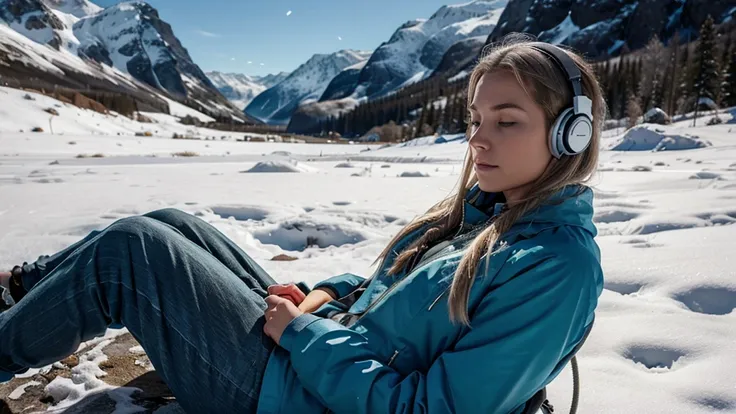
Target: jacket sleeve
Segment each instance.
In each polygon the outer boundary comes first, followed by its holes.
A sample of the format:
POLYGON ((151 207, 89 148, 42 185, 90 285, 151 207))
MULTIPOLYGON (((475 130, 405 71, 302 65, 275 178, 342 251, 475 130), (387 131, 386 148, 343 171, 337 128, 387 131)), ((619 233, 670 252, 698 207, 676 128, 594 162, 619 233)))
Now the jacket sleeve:
POLYGON ((350 295, 354 291, 365 281, 365 278, 349 273, 334 276, 318 283, 314 287, 314 289, 319 288, 326 288, 330 290, 335 294, 337 299, 350 295))
POLYGON ((405 376, 385 365, 379 356, 374 353, 363 335, 328 319, 321 319, 312 315, 301 315, 287 327, 281 338, 281 346, 290 351, 292 365, 304 387, 336 413, 510 413, 524 403, 554 375, 557 365, 582 338, 596 300, 595 277, 601 265, 587 252, 576 258, 574 253, 567 252, 563 257, 553 254, 540 255, 531 262, 513 263, 511 258, 502 266, 513 273, 507 282, 486 293, 471 314, 471 328, 449 349, 445 351, 435 360, 426 373, 414 372, 405 376))

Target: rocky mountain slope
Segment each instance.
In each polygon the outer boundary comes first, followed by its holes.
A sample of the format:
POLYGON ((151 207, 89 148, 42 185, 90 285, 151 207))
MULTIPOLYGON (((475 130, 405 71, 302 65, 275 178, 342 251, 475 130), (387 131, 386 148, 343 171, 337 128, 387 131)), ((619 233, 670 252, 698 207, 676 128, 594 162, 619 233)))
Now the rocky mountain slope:
POLYGON ((501 16, 497 26, 487 40, 489 44, 512 32, 523 32, 535 35, 541 40, 570 46, 584 53, 591 59, 599 59, 619 55, 622 51, 642 48, 655 34, 662 40, 668 40, 678 30, 683 41, 697 37, 699 28, 710 13, 717 24, 736 18, 736 4, 731 0, 557 0, 511 0, 501 16))
POLYGON ((371 52, 350 50, 343 50, 330 54, 317 54, 299 67, 280 83, 258 95, 245 109, 246 114, 271 124, 288 124, 292 114, 299 105, 315 101, 321 97, 332 80, 345 69, 352 66, 365 61, 371 56, 371 52))
POLYGON ((64 73, 56 85, 74 87, 74 83, 98 85, 100 80, 114 84, 118 83, 120 77, 129 78, 124 87, 142 91, 149 87, 214 116, 245 118, 242 113, 225 99, 191 58, 174 33, 170 25, 161 19, 156 9, 141 1, 125 2, 103 9, 86 0, 0 0, 0 19, 6 23, 4 31, 12 31, 38 44, 50 46, 51 51, 19 46, 25 41, 10 33, 0 37, 0 63, 0 75, 11 78, 10 82, 24 84, 34 76, 50 80, 60 71, 64 73), (18 60, 33 63, 22 68, 17 66, 18 60), (15 65, 17 69, 10 71, 9 67, 15 65), (72 77, 75 82, 63 78, 72 77))

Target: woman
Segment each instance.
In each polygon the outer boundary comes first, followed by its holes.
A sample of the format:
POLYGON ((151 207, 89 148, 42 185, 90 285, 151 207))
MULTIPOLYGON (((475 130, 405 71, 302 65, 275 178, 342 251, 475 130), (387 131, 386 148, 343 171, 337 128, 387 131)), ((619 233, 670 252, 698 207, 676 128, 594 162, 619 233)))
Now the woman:
POLYGON ((326 413, 519 413, 536 393, 556 377, 580 344, 591 325, 603 281, 593 222, 592 191, 582 184, 596 169, 604 102, 591 68, 574 54, 542 43, 514 43, 498 46, 482 59, 471 75, 469 86, 469 150, 456 195, 441 201, 398 233, 379 257, 380 265, 370 280, 346 273, 324 281, 304 293, 294 285, 279 285, 230 240, 203 221, 173 209, 122 219, 54 256, 21 266, 1 277, 18 303, 0 315, 0 372, 7 381, 13 375, 66 357, 83 341, 101 334, 111 324, 126 326, 147 352, 153 364, 187 412, 326 413))

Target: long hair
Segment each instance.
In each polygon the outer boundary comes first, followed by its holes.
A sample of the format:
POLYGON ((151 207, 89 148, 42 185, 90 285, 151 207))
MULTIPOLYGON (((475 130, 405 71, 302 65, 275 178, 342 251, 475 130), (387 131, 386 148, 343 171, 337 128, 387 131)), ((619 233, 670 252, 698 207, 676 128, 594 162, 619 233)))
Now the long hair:
MULTIPOLYGON (((506 209, 487 227, 474 238, 458 265, 450 290, 449 301, 449 314, 452 321, 469 325, 468 301, 478 266, 484 256, 491 257, 495 245, 503 234, 509 231, 518 220, 541 205, 553 195, 566 186, 587 183, 597 168, 601 128, 606 110, 601 90, 591 66, 581 57, 571 51, 565 50, 581 70, 584 94, 592 100, 593 127, 591 143, 583 153, 552 160, 541 176, 531 185, 523 198, 506 209)), ((563 109, 572 105, 572 93, 567 76, 549 57, 525 44, 530 40, 507 37, 505 41, 487 48, 470 76, 467 96, 469 107, 482 75, 490 72, 507 71, 513 74, 529 96, 544 110, 548 135, 554 121, 563 109)), ((399 273, 415 260, 419 255, 435 242, 452 236, 461 226, 463 206, 467 193, 478 181, 474 171, 471 152, 467 151, 459 181, 453 194, 434 205, 424 214, 412 221, 395 236, 379 256, 377 260, 386 260, 397 242, 420 227, 427 226, 427 230, 415 241, 398 254, 388 272, 391 276, 399 273)), ((465 134, 470 137, 469 127, 465 134)))

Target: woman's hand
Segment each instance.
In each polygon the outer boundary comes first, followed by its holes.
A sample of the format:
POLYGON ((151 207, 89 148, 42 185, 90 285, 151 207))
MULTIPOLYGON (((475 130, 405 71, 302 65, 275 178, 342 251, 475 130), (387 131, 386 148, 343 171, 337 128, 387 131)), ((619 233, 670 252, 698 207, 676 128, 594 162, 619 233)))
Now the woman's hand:
POLYGON ((298 305, 299 310, 305 313, 311 313, 315 311, 325 304, 335 299, 332 295, 333 295, 329 289, 321 288, 316 288, 309 293, 306 297, 304 301, 298 305))
POLYGON ((304 300, 306 296, 295 284, 291 283, 286 285, 282 284, 272 285, 267 288, 268 294, 277 296, 282 297, 291 301, 294 305, 299 306, 304 300))
POLYGON ((312 313, 328 302, 335 299, 332 292, 328 289, 320 288, 315 289, 305 296, 303 292, 294 284, 285 285, 281 284, 279 285, 272 285, 268 287, 268 294, 278 296, 289 300, 295 305, 304 313, 312 313))
POLYGON ((281 337, 288 324, 294 319, 304 313, 296 307, 296 305, 289 300, 285 298, 273 295, 269 295, 265 300, 268 306, 265 315, 266 323, 263 329, 265 334, 274 340, 279 345, 281 337))

